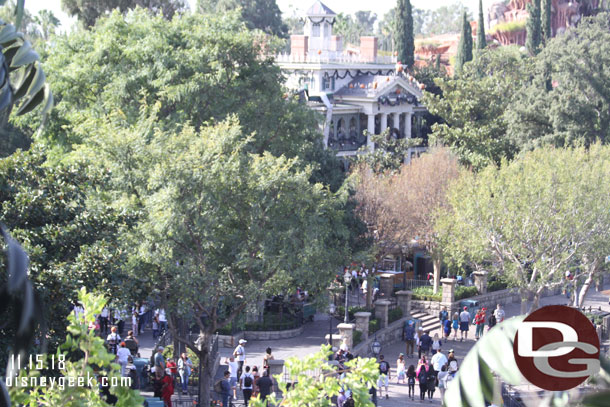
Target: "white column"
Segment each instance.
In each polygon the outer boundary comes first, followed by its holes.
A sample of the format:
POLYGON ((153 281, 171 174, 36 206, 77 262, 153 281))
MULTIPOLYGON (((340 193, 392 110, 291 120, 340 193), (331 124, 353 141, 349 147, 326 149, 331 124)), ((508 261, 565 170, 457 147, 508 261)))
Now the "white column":
POLYGON ((400 118, 400 113, 396 112, 394 112, 393 114, 392 112, 393 125, 395 129, 399 130, 400 118))
POLYGON ((408 113, 410 112, 406 113, 405 122, 405 138, 411 138, 412 136, 411 128, 412 118, 412 113, 408 113))
POLYGON ((387 128, 387 124, 388 114, 386 113, 381 113, 380 129, 380 133, 384 133, 382 132, 387 128))
POLYGON ((374 143, 371 136, 375 134, 375 116, 374 114, 370 114, 368 115, 367 116, 367 130, 369 134, 367 138, 367 146, 370 151, 374 151, 374 143))

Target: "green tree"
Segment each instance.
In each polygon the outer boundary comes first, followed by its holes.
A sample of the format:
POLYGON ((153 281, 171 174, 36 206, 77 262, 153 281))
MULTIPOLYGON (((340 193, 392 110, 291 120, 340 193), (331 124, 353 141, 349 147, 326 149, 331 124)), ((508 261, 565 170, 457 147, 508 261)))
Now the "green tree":
POLYGON ((61 0, 62 9, 68 14, 72 16, 76 16, 81 23, 86 27, 92 27, 96 22, 99 17, 117 8, 122 14, 139 6, 154 13, 160 13, 168 19, 170 19, 177 13, 183 12, 186 8, 186 2, 183 0, 61 0))
POLYGON ((483 9, 482 0, 479 0, 479 9, 477 25, 477 49, 483 49, 487 46, 486 40, 483 9))
POLYGON ((455 73, 458 77, 462 72, 466 63, 473 59, 473 48, 472 31, 468 17, 465 11, 462 18, 462 27, 460 39, 456 56, 455 61, 455 73))
POLYGON ((45 9, 39 11, 38 15, 34 17, 34 21, 39 25, 42 38, 44 41, 48 41, 53 34, 55 34, 56 30, 60 25, 60 20, 54 15, 52 11, 45 9))
POLYGON ((428 35, 435 35, 449 33, 459 33, 462 27, 463 14, 467 13, 470 20, 470 11, 460 2, 455 2, 455 3, 443 6, 431 11, 424 29, 421 34, 428 35))
POLYGON ((149 150, 156 164, 146 175, 150 190, 144 200, 144 218, 130 240, 133 251, 133 274, 147 280, 153 272, 155 285, 168 312, 170 330, 174 338, 198 353, 204 369, 200 384, 203 404, 208 405, 213 365, 209 349, 214 333, 268 295, 286 292, 296 286, 307 288, 312 292, 324 292, 337 269, 347 256, 347 231, 343 223, 345 194, 335 195, 320 184, 310 184, 310 171, 297 163, 297 159, 277 158, 268 153, 252 154, 248 145, 254 141, 254 137, 245 137, 234 118, 213 127, 206 127, 199 133, 188 127, 178 134, 159 133, 155 138, 154 148, 149 150), (198 343, 178 331, 178 318, 198 326, 200 334, 198 343))
POLYGON ((551 22, 552 18, 552 0, 542 0, 541 21, 542 26, 541 29, 541 35, 542 43, 545 44, 549 42, 552 37, 552 26, 551 22))
POLYGON ((222 13, 233 10, 241 9, 241 16, 243 20, 250 29, 259 29, 269 34, 283 38, 287 36, 288 28, 281 19, 281 12, 275 0, 197 0, 197 5, 196 10, 201 13, 211 14, 222 13))
POLYGON ((532 2, 527 4, 527 10, 529 14, 526 25, 526 47, 530 55, 536 55, 540 50, 542 39, 541 8, 541 0, 532 0, 532 2))
MULTIPOLYGON (((65 319, 71 309, 71 302, 76 302, 78 290, 82 287, 103 290, 107 296, 117 296, 130 289, 127 280, 120 275, 123 253, 116 242, 116 237, 122 229, 131 224, 134 217, 117 212, 109 206, 88 204, 90 192, 102 187, 108 180, 108 174, 89 169, 85 164, 47 166, 45 153, 39 147, 27 152, 18 152, 0 161, 0 218, 5 225, 12 230, 15 239, 23 245, 28 252, 30 261, 29 274, 34 289, 43 307, 41 312, 48 329, 46 333, 51 349, 55 349, 65 335, 65 319), (60 296, 64 301, 57 301, 60 296)), ((0 362, 6 362, 6 354, 1 354, 0 362)), ((1 338, 11 338, 4 331, 1 338)))
POLYGON ((610 197, 610 148, 596 145, 590 148, 564 149, 542 148, 534 150, 511 162, 504 161, 499 168, 491 165, 477 174, 468 174, 452 187, 449 196, 451 208, 438 222, 437 231, 442 238, 449 261, 458 266, 466 264, 475 269, 489 269, 504 277, 510 286, 518 289, 522 299, 521 313, 526 313, 528 297, 533 296, 531 310, 536 309, 542 290, 563 286, 565 272, 579 270, 577 274, 594 275, 602 270, 603 260, 609 251, 608 242, 610 219, 606 203, 610 197))
POLYGON ((398 60, 402 62, 406 67, 411 68, 414 63, 414 55, 415 47, 414 42, 413 19, 412 8, 410 0, 398 0, 396 18, 396 36, 395 40, 396 44, 396 49, 398 53, 398 60))
POLYGON ((97 383, 105 376, 110 384, 115 380, 120 383, 121 374, 119 364, 113 363, 116 355, 108 353, 104 340, 98 336, 94 330, 89 328, 105 305, 106 301, 103 296, 90 294, 83 288, 78 293, 78 301, 83 305, 84 311, 83 316, 77 320, 73 313, 68 316, 67 336, 59 349, 54 353, 44 355, 44 370, 30 369, 23 369, 19 371, 10 371, 8 375, 18 374, 14 379, 21 380, 39 380, 45 373, 50 378, 65 380, 65 386, 40 384, 35 386, 9 386, 9 394, 14 404, 19 406, 50 405, 73 407, 106 407, 112 405, 123 407, 134 407, 142 405, 143 399, 140 395, 126 386, 110 386, 110 393, 117 397, 117 403, 109 403, 105 397, 101 395, 97 383), (79 385, 78 377, 83 377, 86 384, 89 377, 93 378, 95 386, 79 385), (77 385, 67 385, 71 379, 77 385), (59 363, 62 359, 66 363, 59 363), (62 377, 53 377, 54 374, 62 377))
POLYGON ((304 357, 292 357, 286 361, 286 371, 298 386, 292 386, 288 389, 288 383, 278 376, 277 381, 283 396, 282 400, 277 400, 274 396, 267 398, 268 402, 263 401, 258 398, 251 401, 253 407, 277 406, 296 407, 305 405, 311 407, 328 407, 332 397, 338 396, 341 388, 350 389, 356 406, 369 407, 373 406, 369 393, 370 388, 376 386, 380 368, 374 358, 355 358, 345 364, 347 370, 344 377, 339 378, 337 367, 326 362, 332 353, 329 346, 323 346, 320 352, 304 357), (318 372, 318 375, 310 375, 312 371, 318 372))
POLYGON ((551 40, 537 57, 533 79, 520 89, 506 114, 509 136, 517 144, 529 149, 544 144, 564 146, 590 145, 598 141, 607 144, 610 140, 610 97, 607 91, 610 87, 610 76, 607 72, 610 68, 610 26, 608 13, 601 13, 596 16, 583 19, 578 26, 551 40))
MULTIPOLYGON (((423 100, 430 113, 439 117, 444 121, 433 125, 430 140, 431 144, 439 143, 448 147, 459 157, 461 163, 478 171, 490 164, 499 165, 503 158, 511 159, 519 150, 519 146, 507 133, 508 123, 503 114, 510 108, 521 91, 521 86, 529 81, 531 69, 529 60, 515 47, 500 47, 496 49, 486 49, 479 52, 477 58, 465 66, 460 76, 451 78, 441 77, 435 80, 438 90, 434 93, 425 91, 423 100)), ((426 90, 436 91, 433 87, 427 86, 426 90)))

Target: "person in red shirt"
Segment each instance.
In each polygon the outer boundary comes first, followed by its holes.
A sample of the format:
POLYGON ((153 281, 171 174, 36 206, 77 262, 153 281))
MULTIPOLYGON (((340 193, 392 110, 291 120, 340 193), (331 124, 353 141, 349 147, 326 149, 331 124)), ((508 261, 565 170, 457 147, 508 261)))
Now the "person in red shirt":
POLYGON ((172 407, 171 397, 174 393, 174 382, 169 368, 166 368, 164 377, 161 379, 162 387, 162 398, 164 401, 166 407, 172 407))
POLYGON ((170 369, 172 380, 173 378, 174 382, 175 384, 178 374, 178 368, 176 363, 173 358, 168 358, 166 365, 166 368, 170 369))
POLYGON ((475 339, 479 340, 478 339, 483 336, 485 320, 486 308, 477 311, 476 316, 475 314, 474 322, 476 326, 475 339))

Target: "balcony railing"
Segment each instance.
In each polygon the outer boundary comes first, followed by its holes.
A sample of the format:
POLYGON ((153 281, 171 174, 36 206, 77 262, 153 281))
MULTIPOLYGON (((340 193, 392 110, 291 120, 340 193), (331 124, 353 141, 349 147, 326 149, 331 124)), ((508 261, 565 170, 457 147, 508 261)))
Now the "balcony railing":
POLYGON ((334 52, 326 51, 320 54, 308 54, 304 55, 282 53, 275 56, 276 63, 303 63, 322 64, 326 63, 343 64, 395 64, 398 58, 394 56, 378 56, 374 58, 353 54, 345 54, 341 52, 334 52))

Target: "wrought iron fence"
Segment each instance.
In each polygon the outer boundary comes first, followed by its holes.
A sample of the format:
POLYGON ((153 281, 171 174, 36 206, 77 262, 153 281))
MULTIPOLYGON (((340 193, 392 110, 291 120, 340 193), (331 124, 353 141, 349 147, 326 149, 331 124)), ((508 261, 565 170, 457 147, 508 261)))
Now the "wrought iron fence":
POLYGON ((432 281, 430 280, 407 279, 405 282, 405 289, 407 290, 411 290, 418 287, 428 286, 432 285, 432 281))

